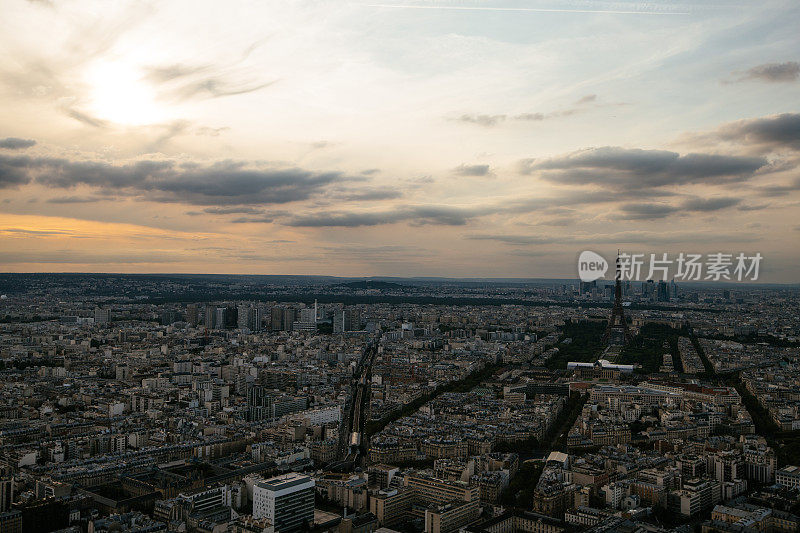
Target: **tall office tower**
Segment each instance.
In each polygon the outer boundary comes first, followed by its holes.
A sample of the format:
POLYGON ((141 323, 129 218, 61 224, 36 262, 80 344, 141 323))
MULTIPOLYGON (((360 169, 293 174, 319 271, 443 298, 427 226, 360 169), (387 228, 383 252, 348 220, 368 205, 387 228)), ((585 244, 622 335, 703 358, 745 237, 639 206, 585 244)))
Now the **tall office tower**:
POLYGON ((247 417, 248 421, 256 421, 267 420, 273 418, 273 409, 274 397, 263 387, 259 385, 253 385, 247 389, 247 417))
POLYGON ((283 309, 279 307, 273 307, 270 311, 270 329, 273 331, 278 331, 282 330, 283 309))
POLYGON ((360 310, 356 306, 334 311, 333 328, 333 333, 340 333, 348 331, 357 331, 361 329, 361 321, 360 310))
POLYGON ((291 331, 296 320, 297 314, 297 310, 291 307, 287 307, 282 309, 282 313, 281 330, 287 331, 291 331))
POLYGON ((256 307, 246 306, 239 306, 237 313, 237 327, 240 329, 248 329, 253 332, 261 331, 261 318, 260 309, 256 307))
POLYGON ((170 325, 181 320, 181 316, 179 312, 173 309, 164 309, 160 314, 160 325, 170 325))
POLYGON ((226 306, 225 309, 225 318, 224 327, 227 329, 234 329, 237 327, 238 319, 238 311, 236 307, 226 306))
POLYGON ((579 287, 579 291, 581 295, 586 294, 591 294, 593 290, 597 287, 597 281, 585 282, 581 281, 579 287))
POLYGON ((198 324, 199 319, 198 306, 195 304, 188 304, 186 312, 186 320, 189 326, 194 327, 198 324))
POLYGON ((670 302, 670 293, 668 284, 663 280, 659 280, 657 287, 657 300, 660 302, 670 302))
POLYGON ((207 329, 213 329, 216 324, 216 308, 210 305, 205 305, 205 312, 204 327, 207 329))
POLYGON ((314 520, 314 480, 310 477, 296 473, 292 473, 260 481, 255 482, 253 489, 253 518, 267 518, 274 526, 275 533, 290 533, 303 530, 314 520))
POLYGON ((249 329, 248 324, 248 313, 251 308, 245 305, 239 305, 237 312, 237 329, 249 329))
POLYGON ((300 310, 299 315, 293 326, 293 330, 316 331, 316 308, 305 308, 300 310))
POLYGON ((254 307, 253 312, 254 310, 253 322, 251 330, 255 332, 260 332, 263 328, 263 312, 262 308, 258 307, 254 307))
POLYGON ((11 510, 11 505, 14 501, 15 484, 13 479, 9 478, 7 479, 0 479, 0 512, 5 512, 11 510))
POLYGON ((673 277, 670 283, 670 288, 671 298, 673 299, 677 299, 678 295, 678 287, 673 277))
POLYGON ((654 280, 650 279, 645 282, 642 282, 641 292, 642 294, 642 298, 648 300, 652 300, 656 297, 656 292, 654 280))
POLYGON ((217 329, 225 329, 226 325, 226 308, 222 307, 218 307, 215 311, 215 325, 217 329))
POLYGON ((110 311, 111 310, 107 308, 103 309, 97 306, 94 310, 94 316, 95 324, 108 324, 111 320, 110 311))

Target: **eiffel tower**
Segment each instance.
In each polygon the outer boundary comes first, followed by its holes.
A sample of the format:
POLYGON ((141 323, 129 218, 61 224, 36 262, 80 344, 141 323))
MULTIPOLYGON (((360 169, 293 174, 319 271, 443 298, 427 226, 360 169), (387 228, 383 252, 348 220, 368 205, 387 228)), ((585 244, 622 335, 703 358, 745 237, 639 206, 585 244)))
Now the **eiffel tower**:
POLYGON ((620 266, 619 250, 616 261, 615 290, 615 299, 611 314, 603 340, 611 346, 623 346, 631 340, 631 335, 629 331, 622 304, 622 293, 621 284, 622 274, 620 266))

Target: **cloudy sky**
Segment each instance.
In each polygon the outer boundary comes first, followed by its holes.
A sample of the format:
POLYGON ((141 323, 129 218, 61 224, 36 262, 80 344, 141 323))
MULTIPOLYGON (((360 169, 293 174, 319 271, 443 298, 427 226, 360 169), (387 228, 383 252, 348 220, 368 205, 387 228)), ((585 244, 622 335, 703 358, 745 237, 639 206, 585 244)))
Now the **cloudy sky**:
POLYGON ((320 1, 204 1, 116 2, 4 0, 0 12, 0 267, 5 271, 180 272, 428 276, 573 277, 579 251, 663 253, 761 252, 763 281, 799 282, 800 245, 800 5, 795 1, 706 0, 655 3, 566 0, 320 1))

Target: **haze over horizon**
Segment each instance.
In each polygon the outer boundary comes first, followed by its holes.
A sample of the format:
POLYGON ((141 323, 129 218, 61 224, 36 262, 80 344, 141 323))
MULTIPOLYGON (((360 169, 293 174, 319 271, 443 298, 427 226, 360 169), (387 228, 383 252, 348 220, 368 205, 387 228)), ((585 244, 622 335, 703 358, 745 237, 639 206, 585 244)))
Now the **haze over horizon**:
POLYGON ((574 278, 577 254, 588 248, 609 257, 617 250, 644 253, 762 253, 761 282, 797 283, 800 233, 800 38, 796 30, 800 6, 791 1, 675 3, 549 1, 424 2, 151 2, 11 1, 3 4, 4 19, 15 21, 0 33, 0 270, 7 272, 70 272, 276 274, 407 277, 574 278))

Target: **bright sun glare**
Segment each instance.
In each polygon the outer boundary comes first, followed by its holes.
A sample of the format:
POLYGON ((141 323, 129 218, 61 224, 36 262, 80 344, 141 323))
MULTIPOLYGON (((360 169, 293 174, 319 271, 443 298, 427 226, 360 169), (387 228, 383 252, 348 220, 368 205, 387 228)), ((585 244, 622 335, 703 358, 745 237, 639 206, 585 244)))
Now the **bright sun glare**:
POLYGON ((134 66, 120 62, 103 61, 94 64, 87 73, 87 81, 91 87, 90 105, 93 112, 98 118, 125 125, 137 125, 150 124, 164 120, 165 112, 163 108, 157 104, 154 91, 141 76, 134 66))

